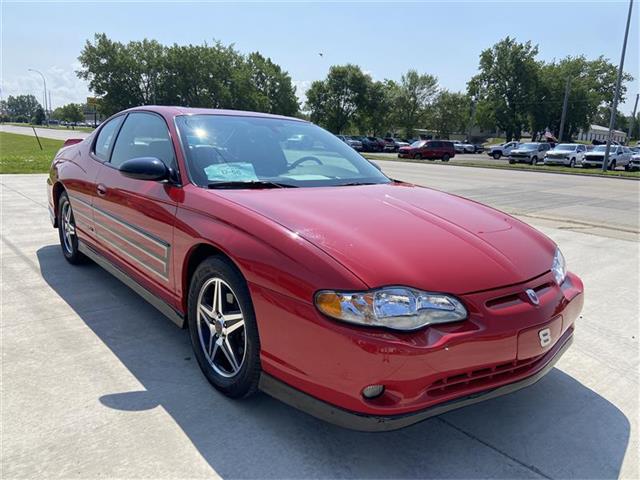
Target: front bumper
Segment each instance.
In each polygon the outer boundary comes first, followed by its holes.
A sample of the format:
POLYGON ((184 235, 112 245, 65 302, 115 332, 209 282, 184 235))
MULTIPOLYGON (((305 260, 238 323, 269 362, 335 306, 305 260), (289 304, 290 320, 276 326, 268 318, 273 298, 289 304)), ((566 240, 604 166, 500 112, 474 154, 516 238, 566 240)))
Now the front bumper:
POLYGON ((532 159, 532 157, 528 156, 515 156, 509 155, 508 159, 512 162, 519 163, 531 163, 532 159))
MULTIPOLYGON (((563 286, 556 286, 551 272, 519 284, 460 296, 470 313, 468 320, 449 324, 435 325, 412 333, 353 326, 329 319, 318 312, 312 303, 283 295, 249 282, 261 340, 261 361, 263 372, 291 388, 335 409, 359 416, 381 418, 393 418, 416 414, 419 420, 438 413, 424 414, 420 412, 440 412, 437 407, 451 403, 462 406, 466 399, 480 397, 504 386, 521 382, 543 370, 571 334, 583 304, 583 285, 579 278, 569 272, 563 286), (385 392, 377 398, 365 399, 362 394, 363 388, 370 385, 385 385, 385 392), (534 290, 539 298, 539 305, 532 305, 524 292, 528 289, 534 290), (542 346, 539 332, 548 329, 553 342, 542 346)), ((288 389, 277 388, 273 396, 281 396, 278 392, 288 389)), ((295 400, 302 406, 308 403, 295 400)))
POLYGON ((317 399, 285 384, 272 376, 263 373, 260 379, 259 388, 264 392, 288 405, 303 411, 315 417, 341 427, 360 431, 375 432, 397 430, 423 421, 429 418, 440 415, 453 410, 518 391, 535 383, 548 373, 573 342, 573 329, 570 329, 543 358, 542 367, 532 374, 518 381, 446 402, 423 410, 406 414, 386 416, 367 415, 342 409, 317 399))

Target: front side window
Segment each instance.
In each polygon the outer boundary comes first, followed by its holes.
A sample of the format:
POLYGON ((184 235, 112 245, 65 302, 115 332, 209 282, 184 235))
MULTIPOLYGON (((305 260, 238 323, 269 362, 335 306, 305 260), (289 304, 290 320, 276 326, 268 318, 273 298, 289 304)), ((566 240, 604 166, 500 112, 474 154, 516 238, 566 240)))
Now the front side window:
POLYGON ((114 137, 124 117, 125 116, 121 115, 108 121, 99 131, 94 148, 95 155, 101 160, 108 161, 110 150, 112 146, 114 137))
POLYGON ((135 112, 128 115, 117 138, 111 158, 111 164, 118 168, 126 160, 143 157, 151 157, 159 159, 168 167, 176 169, 176 162, 173 147, 165 121, 157 115, 149 113, 135 112))
POLYGON ((286 186, 306 187, 333 186, 351 184, 390 183, 389 179, 368 161, 332 134, 310 123, 294 120, 244 116, 213 115, 203 114, 176 117, 191 179, 197 185, 204 187, 221 182, 234 182, 241 187, 243 183, 274 182, 286 186))

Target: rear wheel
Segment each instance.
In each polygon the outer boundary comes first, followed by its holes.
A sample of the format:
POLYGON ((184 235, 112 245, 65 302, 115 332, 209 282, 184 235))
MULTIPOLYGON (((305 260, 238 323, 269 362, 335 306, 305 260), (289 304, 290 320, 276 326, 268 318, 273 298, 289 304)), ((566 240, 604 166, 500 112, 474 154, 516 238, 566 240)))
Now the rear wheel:
POLYGON ((448 162, 450 158, 450 156, 449 155, 445 153, 442 157, 442 161, 444 162, 448 162))
POLYGON ((72 207, 66 192, 62 192, 58 201, 58 218, 57 218, 59 238, 63 254, 66 260, 72 264, 78 264, 83 262, 86 258, 78 249, 78 239, 76 231, 75 219, 73 214, 72 207))
POLYGON ((188 300, 188 323, 192 345, 200 367, 208 381, 217 389, 229 397, 237 398, 246 397, 254 393, 257 389, 261 370, 259 357, 260 347, 256 320, 249 292, 246 283, 233 264, 226 260, 216 257, 210 257, 201 263, 192 277, 188 300))

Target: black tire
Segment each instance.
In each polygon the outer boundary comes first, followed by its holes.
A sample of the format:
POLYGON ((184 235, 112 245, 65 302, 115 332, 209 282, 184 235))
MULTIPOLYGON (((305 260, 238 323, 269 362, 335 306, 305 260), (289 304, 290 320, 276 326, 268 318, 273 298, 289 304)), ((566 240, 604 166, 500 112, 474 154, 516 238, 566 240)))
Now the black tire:
POLYGON ((445 153, 442 157, 442 161, 444 162, 448 162, 450 158, 450 156, 449 155, 445 153))
POLYGON ((514 164, 516 163, 515 160, 509 159, 509 164, 514 164))
POLYGON ((628 171, 632 171, 632 169, 630 165, 628 164, 624 166, 625 171, 630 172, 628 171))
POLYGON ((422 158, 422 156, 419 152, 412 157, 416 160, 421 160, 422 158))
POLYGON ((617 165, 615 160, 614 160, 610 162, 608 170, 612 170, 611 171, 615 170, 617 165))
POLYGON ((258 330, 253 306, 248 288, 244 279, 235 266, 228 260, 214 256, 206 259, 198 266, 191 280, 188 298, 188 326, 193 349, 200 367, 207 380, 219 391, 232 398, 246 398, 257 391, 261 371, 260 360, 260 344, 258 330), (230 377, 222 375, 215 371, 206 354, 200 339, 198 316, 198 305, 200 292, 207 282, 215 278, 220 279, 229 286, 237 302, 244 321, 244 342, 242 362, 237 372, 230 377))
POLYGON ((570 168, 574 168, 575 166, 575 160, 573 157, 570 161, 569 166, 570 168))
POLYGON ((71 204, 67 193, 63 191, 59 196, 58 203, 57 219, 59 239, 64 258, 70 263, 76 265, 86 262, 86 258, 78 249, 78 239, 75 233, 75 221, 71 204), (69 215, 69 221, 74 233, 67 236, 65 217, 68 211, 69 215))
POLYGON ((502 155, 501 152, 493 152, 492 155, 492 157, 496 160, 500 159, 502 155))
POLYGON ((533 156, 530 163, 532 166, 536 166, 538 161, 538 160, 537 156, 533 156))

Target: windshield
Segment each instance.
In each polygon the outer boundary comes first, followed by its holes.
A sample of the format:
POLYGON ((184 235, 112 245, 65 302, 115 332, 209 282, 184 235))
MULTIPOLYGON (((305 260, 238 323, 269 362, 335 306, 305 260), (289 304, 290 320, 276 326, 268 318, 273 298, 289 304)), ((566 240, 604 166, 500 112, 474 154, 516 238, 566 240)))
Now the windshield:
POLYGON ((536 143, 524 143, 520 145, 519 144, 518 149, 525 150, 535 150, 538 148, 538 144, 536 143))
POLYGON ((558 144, 554 149, 554 150, 569 151, 574 151, 576 147, 576 145, 572 144, 558 144))
MULTIPOLYGON (((606 145, 600 145, 598 146, 597 146, 591 151, 596 152, 605 152, 606 150, 606 145)), ((610 152, 615 152, 617 147, 612 145, 610 148, 610 152)))
POLYGON ((427 142, 423 140, 421 141, 416 141, 411 144, 411 147, 416 147, 416 148, 424 146, 426 143, 427 142))
POLYGON ((245 116, 211 115, 176 116, 176 122, 186 156, 186 160, 191 180, 197 185, 204 187, 220 182, 248 183, 253 182, 273 182, 287 186, 310 187, 355 184, 387 183, 391 181, 372 164, 332 134, 310 123, 292 120, 245 116))

